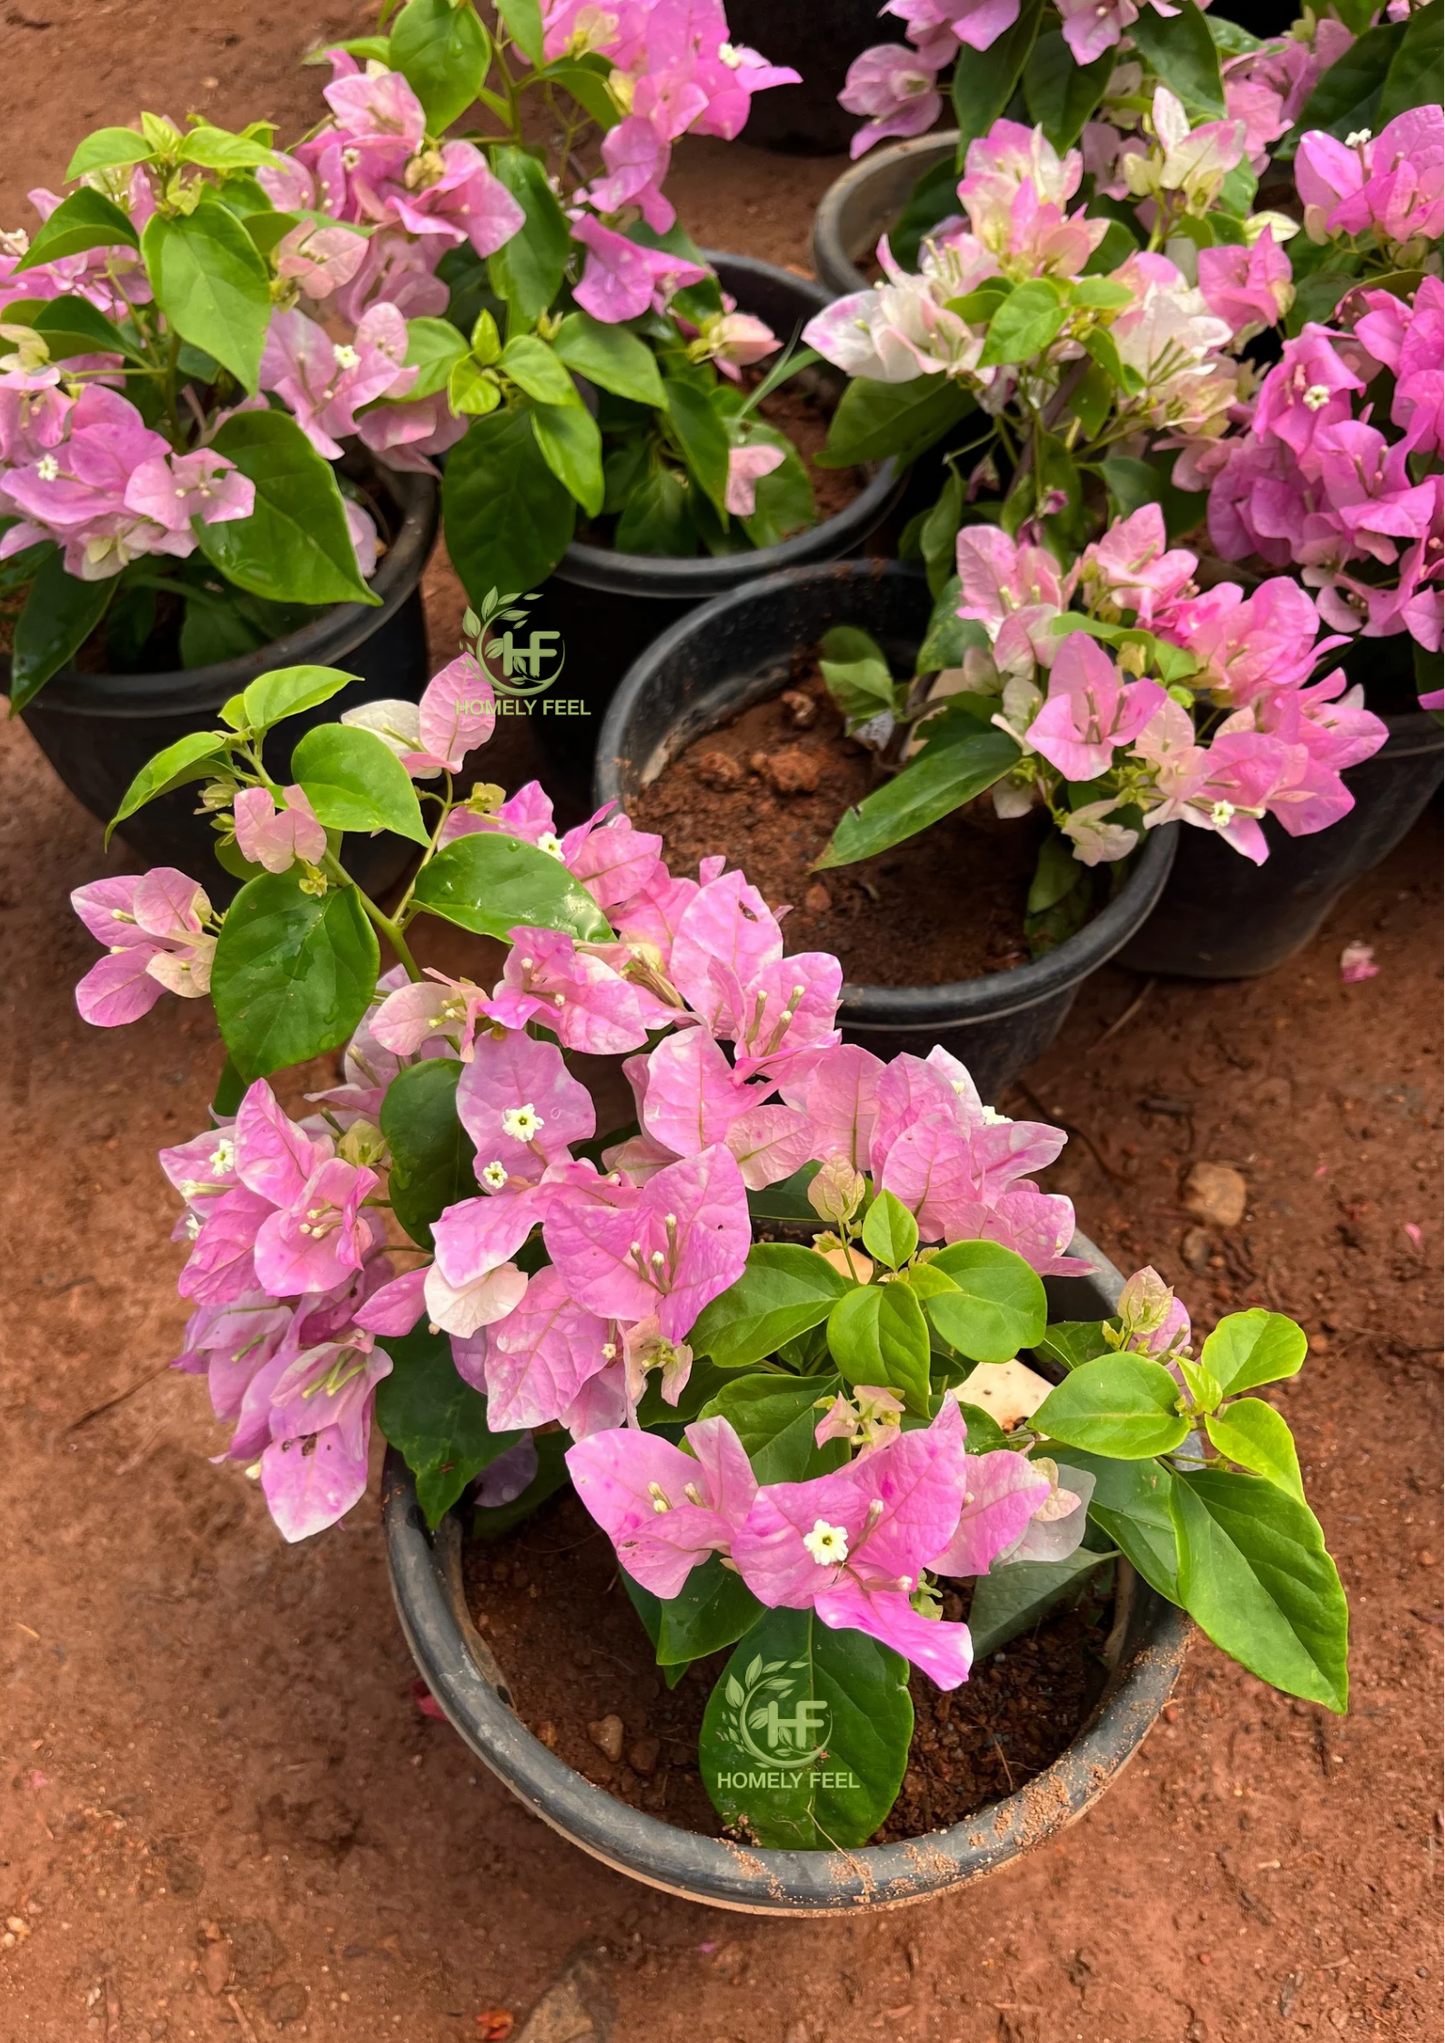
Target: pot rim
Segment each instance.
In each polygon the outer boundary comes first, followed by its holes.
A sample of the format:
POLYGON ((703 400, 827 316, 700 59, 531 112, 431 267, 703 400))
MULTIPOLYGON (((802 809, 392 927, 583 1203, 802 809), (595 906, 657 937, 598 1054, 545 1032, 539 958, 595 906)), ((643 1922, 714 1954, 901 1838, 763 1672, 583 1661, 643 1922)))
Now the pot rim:
POLYGON ((921 136, 869 152, 829 185, 816 207, 810 241, 810 254, 819 277, 836 298, 870 288, 870 281, 858 267, 841 231, 844 213, 857 194, 899 166, 919 163, 919 175, 933 160, 957 153, 960 129, 934 129, 921 136))
MULTIPOLYGON (((904 484, 896 462, 891 457, 878 464, 865 464, 872 478, 856 498, 842 510, 784 541, 742 554, 681 558, 629 554, 576 541, 569 544, 553 576, 575 585, 644 600, 707 599, 767 574, 836 554, 840 541, 860 540, 876 525, 904 484)), ((767 278, 812 301, 812 312, 823 312, 832 301, 829 290, 817 281, 759 259, 723 251, 702 250, 703 259, 720 273, 729 272, 735 280, 767 278)))
MULTIPOLYGON (((1082 929, 1042 958, 1009 970, 931 986, 896 987, 848 982, 843 987, 838 1019, 847 1030, 936 1030, 958 1022, 1006 1017, 1052 998, 1088 977, 1128 942, 1157 903, 1174 862, 1180 827, 1176 822, 1146 833, 1144 847, 1119 894, 1082 929)), ((609 706, 599 736, 594 795, 596 805, 626 800, 619 769, 623 732, 636 704, 657 685, 676 649, 694 637, 705 637, 733 612, 809 576, 832 581, 840 577, 870 582, 904 577, 922 583, 921 571, 907 562, 834 561, 760 578, 686 614, 652 644, 623 678, 609 706)))
MULTIPOLYGON (((400 609, 420 579, 435 540, 440 520, 440 493, 435 477, 377 467, 402 513, 401 523, 369 586, 383 599, 379 607, 353 603, 326 605, 303 627, 248 654, 206 666, 160 673, 109 675, 61 669, 23 711, 86 717, 152 719, 217 708, 262 673, 290 665, 333 663, 368 638, 400 609)), ((0 680, 9 680, 9 659, 0 657, 0 680)))
MULTIPOLYGON (((541 1744, 512 1708, 504 1672, 471 1623, 461 1577, 461 1523, 454 1509, 433 1537, 426 1532, 411 1474, 398 1450, 389 1448, 383 1476, 383 1515, 393 1596, 408 1645, 433 1694, 464 1741, 518 1798, 560 1834, 614 1870, 685 1899, 748 1913, 815 1916, 904 1906, 979 1878, 1052 1837, 1091 1807, 1135 1752, 1174 1688, 1192 1631, 1191 1621, 1120 1562, 1120 1588, 1127 1630, 1112 1674, 1083 1729, 1053 1764, 1024 1787, 957 1825, 916 1838, 852 1851, 786 1851, 745 1846, 679 1828, 621 1802, 590 1782, 541 1744)), ((1096 1303, 1112 1311, 1124 1279, 1087 1238, 1076 1233, 1069 1249, 1092 1264, 1088 1276, 1063 1281, 1089 1285, 1096 1303)))

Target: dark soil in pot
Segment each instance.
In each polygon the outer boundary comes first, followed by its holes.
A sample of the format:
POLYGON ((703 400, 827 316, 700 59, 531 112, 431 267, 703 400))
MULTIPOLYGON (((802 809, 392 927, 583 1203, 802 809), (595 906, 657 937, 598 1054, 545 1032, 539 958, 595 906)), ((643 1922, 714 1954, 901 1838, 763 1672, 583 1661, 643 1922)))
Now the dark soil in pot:
MULTIPOLYGON (((462 1570, 472 1617, 505 1671, 516 1712, 549 1749, 593 1784, 681 1829, 720 1837, 722 1824, 697 1771, 698 1741, 707 1701, 729 1653, 693 1663, 675 1688, 668 1689, 640 1621, 622 1587, 610 1542, 571 1492, 557 1497, 502 1540, 465 1546, 462 1570)), ((899 1801, 872 1842, 903 1840, 951 1825, 1018 1790, 1059 1757, 1078 1732, 1103 1691, 1110 1603, 1095 1602, 1060 1610, 977 1665, 967 1682, 947 1695, 917 1669, 909 1680, 916 1721, 899 1801)), ((966 1619, 971 1590, 961 1585, 944 1589, 944 1616, 966 1619)))

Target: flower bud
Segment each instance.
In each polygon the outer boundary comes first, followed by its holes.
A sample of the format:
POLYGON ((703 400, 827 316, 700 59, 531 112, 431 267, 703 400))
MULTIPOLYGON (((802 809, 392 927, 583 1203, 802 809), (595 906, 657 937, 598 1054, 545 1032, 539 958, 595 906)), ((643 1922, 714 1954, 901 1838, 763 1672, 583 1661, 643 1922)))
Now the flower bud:
POLYGON ((861 1203, 866 1190, 866 1180, 846 1159, 834 1157, 823 1163, 808 1189, 808 1200, 813 1209, 823 1219, 840 1225, 851 1218, 861 1203))

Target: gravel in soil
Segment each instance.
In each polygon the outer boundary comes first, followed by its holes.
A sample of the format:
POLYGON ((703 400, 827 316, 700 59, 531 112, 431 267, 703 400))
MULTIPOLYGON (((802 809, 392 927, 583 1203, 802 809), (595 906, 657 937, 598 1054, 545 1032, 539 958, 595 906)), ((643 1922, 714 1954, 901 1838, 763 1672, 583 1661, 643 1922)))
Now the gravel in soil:
POLYGON ((828 950, 840 956, 848 982, 894 986, 942 984, 1011 968, 1028 961, 1023 918, 1046 819, 1042 812, 1001 823, 986 795, 917 836, 873 858, 816 874, 812 870, 844 812, 882 782, 874 753, 849 737, 810 655, 803 655, 790 687, 698 739, 627 805, 637 826, 661 833, 670 865, 690 871, 701 857, 720 853, 746 873, 772 907, 791 906, 785 937, 790 950, 828 950))
MULTIPOLYGON (((469 1610, 507 1676, 516 1709, 535 1735, 571 1767, 618 1799, 684 1829, 718 1836, 721 1824, 697 1768, 698 1742, 706 1706, 728 1652, 695 1662, 669 1690, 622 1582, 609 1541, 572 1492, 554 1499, 504 1539, 464 1547, 463 1568, 469 1610)), ((1107 1609, 1088 1604, 1058 1612, 976 1666, 966 1685, 945 1694, 920 1670, 910 1676, 915 1725, 901 1796, 873 1842, 886 1842, 944 1828, 1015 1791, 1054 1761, 1077 1733, 1103 1688, 1107 1609)), ((966 1618, 970 1589, 944 1586, 943 1615, 954 1622, 966 1618)))

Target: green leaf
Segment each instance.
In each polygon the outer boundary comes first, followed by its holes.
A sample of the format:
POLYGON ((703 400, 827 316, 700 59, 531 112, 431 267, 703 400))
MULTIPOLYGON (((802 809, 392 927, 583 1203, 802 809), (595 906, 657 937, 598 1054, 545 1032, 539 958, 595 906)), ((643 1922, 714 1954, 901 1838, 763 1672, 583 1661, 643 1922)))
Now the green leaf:
POLYGON ((808 1189, 821 1166, 811 1161, 789 1177, 747 1195, 750 1214, 757 1221, 801 1221, 812 1227, 817 1227, 818 1215, 807 1199, 808 1189))
POLYGON ((887 661, 874 639, 867 632, 852 626, 834 626, 824 635, 819 647, 819 666, 831 696, 842 714, 851 721, 865 720, 894 706, 895 687, 887 661))
POLYGON ((323 897, 302 892, 299 867, 288 873, 254 878, 243 887, 226 914, 215 953, 211 990, 220 1030, 237 1068, 252 1082, 288 1065, 300 1064, 347 1041, 368 1008, 380 967, 378 941, 352 886, 330 889, 323 897))
POLYGON ((508 144, 490 152, 490 166, 522 208, 526 217, 523 227, 489 258, 489 275, 493 290, 508 303, 513 317, 522 326, 531 327, 552 302, 560 287, 572 247, 569 224, 549 183, 545 166, 518 146, 508 144))
POLYGON ((176 161, 225 173, 247 170, 277 162, 277 151, 249 135, 239 134, 202 122, 183 137, 176 161))
POLYGON ((817 511, 812 482, 798 450, 785 434, 763 422, 754 420, 747 435, 747 444, 774 447, 784 455, 779 466, 754 482, 754 511, 739 521, 752 544, 759 548, 774 545, 816 523, 817 511))
POLYGON ((1297 336, 1308 321, 1327 325, 1340 301, 1360 280, 1357 276, 1346 271, 1331 268, 1316 271, 1300 278, 1296 286, 1295 297, 1286 316, 1286 330, 1291 337, 1297 336))
POLYGON ((616 534, 616 547, 619 552, 661 557, 686 557, 697 551, 697 531, 691 516, 692 490, 690 484, 666 466, 658 465, 635 486, 620 517, 616 534))
POLYGON ((212 437, 212 446, 233 461, 256 487, 252 517, 196 526, 196 538, 206 557, 238 586, 268 600, 315 605, 356 601, 376 607, 380 602, 361 577, 341 495, 331 465, 316 451, 292 416, 276 410, 239 413, 226 420, 212 437))
POLYGON ((114 594, 116 585, 114 577, 84 582, 65 573, 61 552, 55 551, 41 562, 14 628, 9 685, 12 714, 23 709, 52 675, 62 669, 97 628, 114 594))
POLYGON ((476 1196, 475 1146, 458 1117, 455 1103, 457 1084, 464 1066, 450 1058, 427 1058, 400 1071, 387 1090, 381 1109, 380 1125, 392 1157, 388 1191, 397 1219, 415 1243, 431 1248, 433 1223, 448 1206, 476 1196))
POLYGON ((959 161, 971 142, 982 137, 1005 112, 1020 83, 1037 35, 1043 11, 1043 0, 1025 0, 1014 23, 984 51, 966 50, 954 67, 952 97, 960 131, 959 161))
POLYGON ((591 896, 557 859, 529 844, 499 832, 471 834, 446 846, 418 873, 413 898, 417 906, 475 933, 505 939, 512 928, 531 927, 558 930, 582 942, 606 942, 612 930, 591 896))
POLYGON ((822 869, 854 863, 900 843, 975 798, 1004 775, 1020 756, 1018 744, 1005 733, 991 728, 947 746, 929 746, 893 778, 868 795, 861 804, 845 812, 816 868, 822 869))
POLYGON ((760 1483, 806 1480, 842 1467, 848 1460, 847 1442, 836 1439, 819 1448, 814 1435, 827 1407, 842 1387, 836 1374, 797 1377, 759 1374, 734 1378, 717 1389, 703 1409, 702 1417, 722 1416, 732 1425, 748 1455, 760 1483))
POLYGON ((532 411, 533 431, 547 465, 591 518, 602 511, 604 496, 601 434, 596 420, 577 400, 574 388, 572 401, 565 404, 536 403, 532 411))
POLYGON ((408 0, 391 28, 389 64, 404 75, 425 110, 428 132, 438 136, 472 104, 485 81, 491 58, 491 40, 469 1, 454 6, 451 0, 408 0))
POLYGON ((1069 1370, 1113 1352, 1104 1334, 1104 1323, 1097 1321, 1057 1322, 1050 1324, 1043 1338, 1034 1344, 1037 1353, 1069 1370))
POLYGON ((407 321, 408 343, 406 366, 418 368, 418 376, 407 396, 408 403, 445 391, 453 366, 467 355, 466 341, 448 319, 419 317, 407 321))
POLYGON ((580 406, 581 401, 571 375, 550 346, 535 335, 521 334, 508 341, 501 354, 499 366, 527 395, 540 403, 556 406, 580 406))
POLYGON ((497 0, 496 11, 509 36, 535 68, 544 64, 544 39, 540 0, 497 0))
POLYGON ((988 1241, 966 1241, 952 1244, 930 1259, 929 1267, 947 1276, 957 1288, 927 1300, 928 1317, 946 1342, 970 1360, 997 1364, 1014 1358, 1022 1349, 1038 1347, 1047 1329, 1047 1303, 1042 1280, 1024 1259, 1006 1248, 988 1241))
POLYGON ((524 1521, 555 1493, 567 1485, 569 1477, 564 1456, 572 1443, 569 1433, 560 1429, 533 1435, 539 1464, 537 1473, 526 1489, 508 1504, 496 1506, 479 1506, 471 1516, 472 1538, 484 1542, 497 1541, 524 1521))
POLYGON ((141 242, 127 215, 109 199, 89 187, 83 187, 62 201, 33 236, 28 249, 14 266, 14 274, 98 247, 126 246, 139 249, 141 242))
POLYGON ((726 515, 725 504, 730 448, 726 424, 704 388, 676 377, 665 377, 664 390, 670 425, 681 447, 689 472, 721 515, 726 515))
POLYGON ((865 1216, 862 1233, 864 1247, 874 1260, 896 1270, 910 1259, 918 1246, 919 1232, 915 1217, 894 1194, 885 1189, 876 1195, 865 1216))
POLYGON ((154 214, 143 232, 142 250, 157 305, 174 331, 228 368, 248 392, 256 392, 261 357, 271 313, 270 282, 267 267, 240 221, 207 189, 190 214, 154 214))
POLYGON ((93 132, 76 147, 64 176, 64 182, 71 182, 95 171, 126 166, 150 160, 154 153, 150 144, 137 133, 127 127, 106 127, 93 132))
POLYGON ((1170 1500, 1176 1478, 1166 1465, 1156 1460, 1122 1461, 1073 1448, 1068 1451, 1067 1465, 1094 1475, 1097 1483, 1089 1507, 1089 1517, 1158 1593, 1176 1604, 1180 1601, 1177 1574, 1179 1555, 1170 1500))
POLYGON ((1272 1484, 1250 1475, 1206 1472, 1175 1479, 1172 1501, 1180 1555, 1179 1587, 1182 1604, 1216 1645, 1274 1687, 1342 1713, 1347 1703, 1348 1610, 1334 1562, 1326 1551, 1320 1527, 1309 1509, 1272 1484))
POLYGON ((906 1765, 913 1724, 907 1664, 900 1656, 857 1631, 829 1629, 810 1611, 768 1610, 738 1644, 709 1700, 700 1737, 699 1764, 705 1787, 725 1821, 765 1847, 851 1850, 866 1843, 894 1803, 906 1765), (752 1670, 755 1660, 766 1682, 783 1684, 764 1691, 752 1670))
POLYGON ((938 223, 957 211, 957 186, 960 174, 955 155, 951 151, 919 178, 889 231, 889 242, 894 258, 904 270, 918 269, 923 240, 938 223))
POLYGON ((496 411, 501 403, 501 391, 495 377, 482 368, 470 355, 462 355, 452 364, 447 381, 447 401, 450 409, 456 416, 483 417, 496 411))
POLYGON ((1126 224, 1116 219, 1110 219, 1106 234, 1092 253, 1084 268, 1083 275, 1111 276, 1141 246, 1140 239, 1126 224))
POLYGON ((577 99, 590 117, 605 131, 618 124, 623 117, 622 110, 609 91, 607 81, 612 69, 608 60, 594 53, 577 61, 558 59, 547 66, 547 80, 555 88, 561 88, 577 99))
POLYGON ((696 1354, 709 1356, 720 1368, 746 1369, 828 1317, 835 1303, 849 1288, 848 1280, 812 1249, 785 1243, 764 1243, 751 1248, 742 1277, 703 1310, 688 1339, 696 1354))
POLYGON ((81 297, 65 296, 46 302, 22 300, 4 307, 3 318, 7 324, 27 324, 44 337, 52 360, 62 360, 75 355, 99 352, 112 353, 135 360, 140 358, 136 348, 107 317, 81 297))
POLYGON ((383 1436, 401 1451, 417 1480, 417 1493, 429 1527, 435 1527, 476 1476, 523 1436, 519 1431, 492 1433, 487 1424, 487 1399, 465 1382, 454 1366, 448 1336, 429 1332, 424 1321, 408 1336, 382 1338, 378 1344, 393 1358, 393 1370, 377 1387, 375 1416, 383 1436))
POLYGON ((1259 38, 1235 21, 1211 14, 1205 16, 1211 36, 1220 52, 1226 56, 1236 56, 1251 53, 1258 50, 1263 46, 1259 38))
POLYGON ((1303 1504, 1305 1500, 1296 1449, 1289 1427, 1279 1412, 1263 1400, 1246 1396, 1205 1417, 1206 1430, 1211 1443, 1223 1456, 1278 1486, 1303 1504))
POLYGON ((681 1667, 733 1645, 756 1623, 764 1608, 735 1572, 724 1567, 720 1556, 713 1554, 693 1569, 678 1595, 667 1600, 651 1596, 623 1572, 624 1587, 644 1618, 653 1641, 659 1665, 668 1668, 681 1667), (651 1606, 643 1613, 642 1598, 651 1606))
POLYGON ((976 1665, 1033 1626, 1073 1592, 1081 1590, 1090 1576, 1113 1557, 1082 1547, 1063 1561, 1050 1563, 1018 1561, 1005 1564, 976 1580, 968 1621, 976 1665))
POLYGON ((107 828, 107 843, 114 828, 152 800, 186 782, 211 777, 213 772, 223 770, 227 762, 231 733, 197 731, 188 733, 152 757, 140 770, 130 784, 107 828))
POLYGON ((956 574, 957 535, 965 514, 965 488, 963 479, 956 469, 950 468, 938 500, 924 518, 919 530, 919 543, 927 574, 930 594, 935 598, 956 574))
POLYGON ((819 468, 842 468, 894 458, 902 465, 909 464, 977 407, 974 396, 951 378, 933 375, 902 383, 886 383, 858 377, 849 381, 830 422, 825 449, 814 460, 819 468))
POLYGON ((236 1115, 247 1088, 247 1082, 237 1069, 232 1059, 228 1055, 223 1066, 211 1105, 212 1118, 228 1118, 236 1115))
POLYGON ((1038 1432, 1068 1445, 1123 1460, 1147 1458, 1176 1449, 1188 1434, 1188 1422, 1176 1411, 1182 1394, 1176 1381, 1162 1365, 1133 1354, 1123 1352, 1077 1366, 1034 1413, 1032 1423, 1038 1432))
POLYGON ((1442 45, 1442 23, 1445 19, 1445 0, 1430 0, 1427 5, 1413 9, 1403 24, 1405 33, 1393 57, 1383 85, 1377 119, 1380 129, 1411 108, 1438 103, 1445 49, 1442 45))
POLYGON ((1225 104, 1218 52, 1203 14, 1193 0, 1182 0, 1178 13, 1168 18, 1147 7, 1129 29, 1135 43, 1158 77, 1192 110, 1213 120, 1225 118, 1225 104))
POLYGON ((465 438, 450 451, 443 480, 443 514, 449 554, 473 603, 480 605, 489 589, 535 589, 556 567, 572 538, 576 514, 573 498, 552 472, 533 429, 531 409, 520 406, 474 420, 465 438))
POLYGON ((1114 66, 1116 52, 1112 47, 1091 64, 1079 65, 1060 31, 1050 30, 1038 35, 1023 71, 1023 92, 1031 121, 1042 126, 1049 141, 1061 154, 1075 143, 1100 102, 1114 66))
POLYGON ((966 649, 971 646, 987 651, 989 642, 984 627, 975 620, 965 620, 957 615, 961 594, 961 580, 955 572, 938 591, 925 638, 917 657, 916 665, 919 675, 962 666, 966 649))
POLYGON ((929 1416, 930 1343, 921 1305, 913 1291, 902 1282, 851 1288, 837 1301, 828 1317, 828 1345, 843 1377, 851 1384, 897 1389, 909 1411, 926 1420, 929 1416))
POLYGON ((328 829, 363 832, 387 830, 424 846, 431 840, 413 783, 394 751, 372 731, 337 723, 322 725, 307 732, 293 750, 291 765, 292 778, 302 786, 320 822, 328 829))
POLYGON ((249 684, 242 693, 229 699, 222 707, 221 719, 237 732, 259 735, 281 720, 324 703, 359 677, 330 667, 304 665, 268 671, 249 684))
POLYGON ((631 401, 659 408, 665 404, 665 394, 655 357, 645 343, 627 328, 604 323, 579 309, 566 315, 551 344, 556 355, 568 367, 598 387, 631 401))
POLYGON ((1257 1307, 1224 1317, 1205 1340, 1199 1359, 1218 1381, 1223 1394, 1234 1395, 1298 1373, 1307 1355, 1307 1340, 1302 1330, 1289 1318, 1257 1307))
POLYGON ((1382 23, 1365 31, 1319 79, 1295 125, 1295 136, 1320 128, 1341 140, 1362 127, 1377 133, 1382 124, 1380 112, 1385 84, 1404 42, 1407 23, 1382 23))

